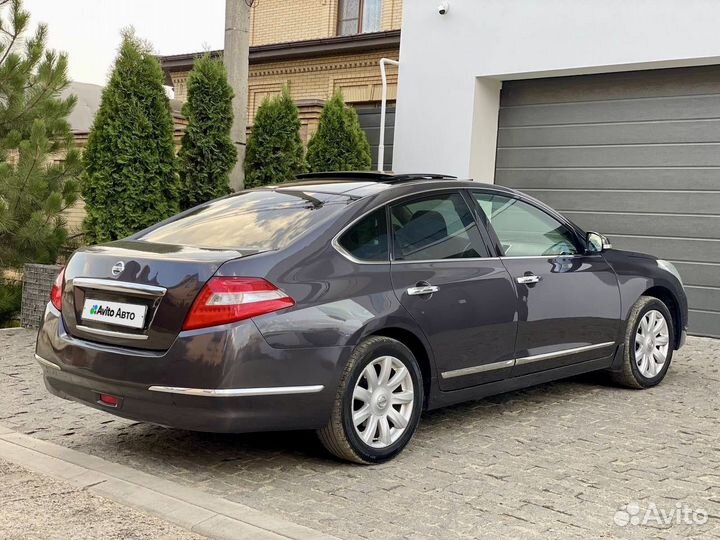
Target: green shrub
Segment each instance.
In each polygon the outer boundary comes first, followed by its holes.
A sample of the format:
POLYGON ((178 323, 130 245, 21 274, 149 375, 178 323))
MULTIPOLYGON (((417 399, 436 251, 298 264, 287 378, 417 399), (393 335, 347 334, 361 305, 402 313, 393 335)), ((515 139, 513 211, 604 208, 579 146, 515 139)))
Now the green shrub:
POLYGON ((366 135, 360 125, 358 115, 354 108, 346 106, 342 96, 338 91, 324 106, 320 116, 318 129, 308 144, 307 160, 311 171, 356 171, 370 170, 372 163, 370 148, 366 135))
POLYGON ((299 132, 300 128, 299 112, 286 86, 278 97, 266 98, 258 109, 247 145, 245 161, 245 187, 248 188, 294 180, 296 174, 308 171, 304 156, 304 150, 299 132))
POLYGON ((0 328, 7 326, 12 321, 20 317, 22 291, 21 284, 17 282, 0 280, 0 328))
POLYGON ((103 92, 100 106, 92 126, 84 156, 86 169, 82 189, 86 205, 84 226, 86 243, 99 243, 122 238, 168 217, 179 211, 179 188, 175 162, 172 119, 169 101, 163 88, 164 76, 159 63, 148 45, 139 40, 130 30, 123 33, 121 48, 108 84, 103 92))
POLYGON ((232 141, 230 133, 233 117, 231 102, 233 97, 233 92, 227 80, 227 73, 224 64, 206 54, 196 60, 188 78, 188 99, 181 112, 189 121, 182 139, 182 145, 178 155, 181 192, 180 207, 186 209, 229 193, 229 174, 237 159, 237 151, 232 141))

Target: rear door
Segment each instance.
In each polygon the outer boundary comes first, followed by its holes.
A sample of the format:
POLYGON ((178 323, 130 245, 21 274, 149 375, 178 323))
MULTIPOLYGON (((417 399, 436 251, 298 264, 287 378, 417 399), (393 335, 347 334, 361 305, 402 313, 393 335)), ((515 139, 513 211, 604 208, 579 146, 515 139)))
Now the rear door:
POLYGON ((621 305, 618 284, 614 272, 600 253, 584 254, 573 230, 538 206, 514 197, 494 192, 473 191, 472 195, 485 215, 504 255, 502 259, 517 288, 519 317, 516 350, 516 367, 512 375, 519 375, 563 366, 612 354, 618 334, 621 305))
POLYGON ((458 191, 442 191, 406 199, 391 206, 389 212, 393 237, 391 276, 396 295, 422 329, 431 345, 440 377, 440 387, 445 391, 503 379, 511 373, 516 330, 516 294, 508 273, 500 260, 490 257, 487 246, 466 198, 458 191))

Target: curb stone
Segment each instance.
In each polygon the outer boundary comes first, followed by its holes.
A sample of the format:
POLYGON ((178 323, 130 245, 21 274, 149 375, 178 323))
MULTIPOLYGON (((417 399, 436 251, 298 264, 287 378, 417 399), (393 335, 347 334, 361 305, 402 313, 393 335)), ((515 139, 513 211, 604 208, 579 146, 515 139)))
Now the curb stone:
POLYGON ((30 470, 62 480, 121 504, 148 512, 199 534, 218 540, 338 540, 337 538, 223 498, 124 466, 19 433, 0 424, 0 457, 30 470))

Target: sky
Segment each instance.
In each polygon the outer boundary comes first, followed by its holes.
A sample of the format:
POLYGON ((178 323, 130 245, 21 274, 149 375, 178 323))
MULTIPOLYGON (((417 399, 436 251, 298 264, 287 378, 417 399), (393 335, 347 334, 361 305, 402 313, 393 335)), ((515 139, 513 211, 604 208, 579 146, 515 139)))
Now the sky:
POLYGON ((104 85, 110 72, 120 41, 120 30, 132 24, 138 36, 150 42, 158 54, 165 55, 223 48, 224 28, 224 10, 225 0, 24 0, 24 7, 31 13, 31 23, 45 22, 48 26, 48 47, 69 53, 69 77, 76 81, 104 85))

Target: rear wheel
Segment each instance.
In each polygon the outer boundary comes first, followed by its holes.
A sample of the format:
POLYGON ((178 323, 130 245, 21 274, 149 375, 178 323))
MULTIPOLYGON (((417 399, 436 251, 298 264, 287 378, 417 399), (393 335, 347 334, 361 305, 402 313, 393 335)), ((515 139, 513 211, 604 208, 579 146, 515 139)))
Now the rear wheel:
POLYGON ((670 312, 666 305, 656 297, 642 296, 631 309, 626 330, 622 371, 613 373, 614 380, 620 384, 633 388, 647 388, 659 384, 665 376, 669 368, 673 353, 674 329, 670 312))
POLYGON ((317 433, 325 448, 339 458, 363 464, 380 463, 396 456, 407 444, 412 437, 418 424, 423 401, 423 388, 421 372, 414 356, 409 349, 397 340, 381 336, 374 336, 365 340, 356 347, 351 356, 341 379, 329 423, 317 433))

